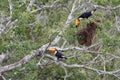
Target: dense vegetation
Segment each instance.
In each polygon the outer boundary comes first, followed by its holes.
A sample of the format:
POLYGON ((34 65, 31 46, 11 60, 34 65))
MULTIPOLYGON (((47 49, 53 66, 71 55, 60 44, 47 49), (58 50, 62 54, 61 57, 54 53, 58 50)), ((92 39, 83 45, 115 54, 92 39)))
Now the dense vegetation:
MULTIPOLYGON (((0 64, 2 66, 8 65, 16 62, 20 60, 24 57, 29 54, 34 50, 36 50, 41 47, 47 43, 52 42, 57 36, 61 37, 59 41, 54 45, 51 46, 56 46, 63 49, 65 48, 72 47, 78 47, 85 50, 70 50, 70 49, 62 53, 69 58, 63 62, 70 65, 75 64, 88 66, 97 70, 101 70, 106 72, 106 73, 102 72, 99 75, 99 72, 83 67, 82 68, 76 67, 69 68, 62 65, 60 65, 56 63, 48 65, 42 66, 38 66, 37 63, 39 62, 40 56, 36 56, 27 63, 18 67, 15 68, 2 74, 6 79, 7 80, 61 80, 65 79, 70 80, 116 80, 120 79, 120 70, 119 72, 120 64, 120 10, 120 1, 118 0, 0 0, 0 54, 9 54, 0 64), (98 26, 96 35, 94 40, 91 46, 89 47, 85 47, 78 44, 76 34, 77 30, 74 23, 75 22, 75 18, 77 17, 82 13, 88 10, 92 10, 95 6, 96 5, 97 10, 94 15, 89 18, 89 20, 87 20, 88 19, 81 20, 81 23, 79 28, 77 29, 80 29, 86 26, 86 25, 89 21, 94 21, 98 19, 101 20, 102 23, 98 26), (29 7, 30 1, 34 2, 29 11, 29 7), (75 5, 76 10, 72 12, 72 10, 75 5), (12 6, 12 9, 10 9, 10 6, 12 6), (70 18, 69 15, 73 15, 70 18), (114 71, 118 71, 117 70, 119 71, 114 73, 114 71), (89 4, 89 1, 93 1, 91 2, 89 4), (107 73, 108 72, 112 72, 111 73, 107 73), (74 2, 77 1, 76 3, 74 2)), ((48 58, 44 58, 43 60, 43 64, 46 62, 50 62, 48 58)), ((1 70, 3 68, 0 68, 0 72, 1 70)), ((2 76, 0 79, 3 79, 2 76)), ((49 55, 52 56, 54 55, 49 55)))

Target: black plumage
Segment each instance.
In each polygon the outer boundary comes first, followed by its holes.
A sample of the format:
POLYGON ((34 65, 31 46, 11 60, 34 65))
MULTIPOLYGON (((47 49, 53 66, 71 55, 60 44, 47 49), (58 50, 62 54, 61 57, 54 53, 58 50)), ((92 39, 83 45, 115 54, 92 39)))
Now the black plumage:
POLYGON ((61 52, 57 50, 57 53, 56 51, 55 55, 59 61, 60 57, 62 60, 62 58, 66 59, 68 58, 64 56, 61 52))
POLYGON ((78 18, 82 19, 85 18, 89 18, 93 13, 94 12, 97 10, 95 8, 94 10, 86 12, 85 12, 78 17, 78 18))

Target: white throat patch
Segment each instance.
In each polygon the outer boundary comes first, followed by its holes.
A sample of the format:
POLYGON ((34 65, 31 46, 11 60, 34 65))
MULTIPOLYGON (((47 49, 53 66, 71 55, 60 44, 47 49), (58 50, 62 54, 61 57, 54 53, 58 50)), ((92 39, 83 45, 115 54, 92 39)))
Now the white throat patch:
POLYGON ((55 51, 54 55, 56 55, 57 51, 55 51))

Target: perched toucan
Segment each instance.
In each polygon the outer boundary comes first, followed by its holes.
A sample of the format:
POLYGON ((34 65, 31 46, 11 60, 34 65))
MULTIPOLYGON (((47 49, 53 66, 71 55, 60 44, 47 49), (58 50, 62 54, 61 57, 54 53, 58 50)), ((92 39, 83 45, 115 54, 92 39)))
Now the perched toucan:
POLYGON ((75 25, 77 29, 78 28, 80 24, 80 20, 84 18, 88 18, 98 9, 94 9, 94 10, 86 12, 85 12, 78 17, 75 21, 75 25))
POLYGON ((57 60, 65 58, 63 59, 67 59, 67 57, 66 57, 62 54, 63 53, 59 51, 55 48, 49 48, 48 51, 50 54, 54 54, 57 58, 57 60))
POLYGON ((98 9, 94 9, 94 10, 86 12, 85 12, 78 17, 79 19, 88 18, 98 9))

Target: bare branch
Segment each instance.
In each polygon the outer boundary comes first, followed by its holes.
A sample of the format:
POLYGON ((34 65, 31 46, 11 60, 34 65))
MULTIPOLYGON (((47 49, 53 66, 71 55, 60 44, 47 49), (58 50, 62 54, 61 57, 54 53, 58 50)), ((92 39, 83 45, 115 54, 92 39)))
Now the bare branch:
POLYGON ((5 58, 6 56, 6 54, 1 54, 0 57, 0 66, 1 64, 5 58))
POLYGON ((65 27, 68 27, 73 17, 72 16, 75 11, 77 0, 74 0, 74 1, 70 14, 69 13, 68 17, 66 21, 66 25, 68 26, 65 27))
MULTIPOLYGON (((83 68, 88 70, 93 71, 99 74, 100 75, 111 75, 116 77, 119 78, 116 74, 116 73, 120 72, 120 69, 111 71, 101 70, 94 68, 90 67, 86 65, 72 64, 69 65, 61 61, 58 62, 58 60, 56 64, 58 64, 58 63, 62 66, 69 68, 83 68)), ((45 55, 45 56, 50 58, 51 60, 55 60, 54 57, 53 57, 49 55, 45 55)))
POLYGON ((62 62, 59 62, 60 64, 66 67, 71 68, 84 68, 95 72, 99 74, 103 74, 112 75, 115 73, 120 72, 120 70, 114 71, 108 71, 110 72, 106 71, 100 70, 93 68, 92 68, 88 66, 75 64, 69 65, 62 62))
POLYGON ((0 27, 0 34, 5 31, 14 24, 18 21, 17 19, 11 22, 11 20, 9 20, 5 26, 0 27))
POLYGON ((47 45, 49 46, 46 46, 45 50, 41 53, 41 57, 42 56, 39 61, 37 65, 41 65, 41 61, 43 60, 45 52, 46 52, 48 48, 51 44, 51 42, 47 45))
POLYGON ((0 68, 0 74, 2 74, 4 72, 11 70, 24 64, 31 60, 31 59, 37 55, 39 55, 40 52, 41 54, 42 49, 39 53, 39 50, 34 50, 32 53, 26 56, 22 59, 19 61, 12 64, 1 67, 0 68))
MULTIPOLYGON (((87 66, 87 65, 72 64, 69 65, 61 61, 56 61, 55 57, 51 56, 47 54, 45 54, 45 58, 46 57, 52 60, 53 62, 51 64, 55 62, 56 64, 60 64, 60 65, 65 67, 68 68, 82 68, 93 71, 99 74, 104 75, 104 74, 116 76, 115 74, 119 72, 120 72, 120 69, 111 71, 101 70, 87 66)), ((25 64, 31 60, 33 58, 38 55, 41 55, 42 53, 46 48, 49 44, 47 44, 38 49, 33 51, 34 52, 30 52, 32 53, 26 56, 22 59, 19 61, 12 64, 1 67, 0 68, 0 73, 2 73, 13 69, 20 66, 25 64)), ((79 49, 82 50, 82 49, 77 47, 74 47, 70 48, 66 48, 62 50, 78 49, 79 51, 79 49)), ((67 71, 65 71, 67 78, 68 76, 67 75, 67 71)), ((59 49, 61 49, 60 47, 59 49)), ((65 78, 66 80, 66 77, 65 78)))
POLYGON ((6 80, 6 78, 2 75, 0 76, 3 78, 1 79, 6 80))
POLYGON ((68 72, 66 68, 67 67, 61 66, 64 70, 65 72, 64 80, 67 80, 68 76, 69 78, 71 74, 68 74, 68 72))
POLYGON ((47 10, 55 8, 58 9, 56 8, 66 7, 66 5, 62 4, 58 4, 60 5, 56 4, 61 0, 58 0, 54 1, 52 5, 41 5, 40 8, 37 9, 30 12, 32 13, 43 10, 47 10))
POLYGON ((65 40, 62 46, 61 47, 61 48, 65 48, 64 47, 67 42, 67 40, 63 39, 65 40))
POLYGON ((3 60, 7 58, 7 57, 11 55, 11 53, 7 51, 6 53, 2 53, 0 56, 0 66, 2 64, 3 60))
POLYGON ((12 0, 8 0, 9 4, 10 14, 11 17, 12 15, 13 5, 11 1, 12 0))
POLYGON ((120 31, 120 27, 119 23, 120 25, 119 18, 115 13, 116 17, 115 15, 115 25, 118 31, 120 31))
POLYGON ((113 7, 109 6, 105 7, 100 5, 98 5, 94 3, 89 3, 88 1, 87 6, 88 4, 96 8, 103 10, 109 10, 107 9, 112 10, 119 9, 120 7, 120 5, 113 7))
POLYGON ((30 0, 30 2, 28 6, 27 7, 27 11, 31 11, 32 5, 34 4, 35 0, 30 0))
POLYGON ((35 12, 43 10, 47 10, 55 8, 66 7, 66 5, 58 4, 60 5, 52 6, 42 6, 39 8, 35 10, 31 11, 31 13, 35 13, 35 12))
POLYGON ((120 7, 120 5, 116 6, 110 9, 113 9, 111 10, 119 9, 120 7))
POLYGON ((46 44, 44 45, 40 48, 31 52, 31 54, 27 55, 22 59, 19 61, 12 64, 1 67, 0 68, 0 74, 7 71, 11 70, 22 65, 27 63, 28 62, 33 58, 38 55, 41 55, 44 50, 45 52, 46 46, 47 48, 49 44, 46 44))

